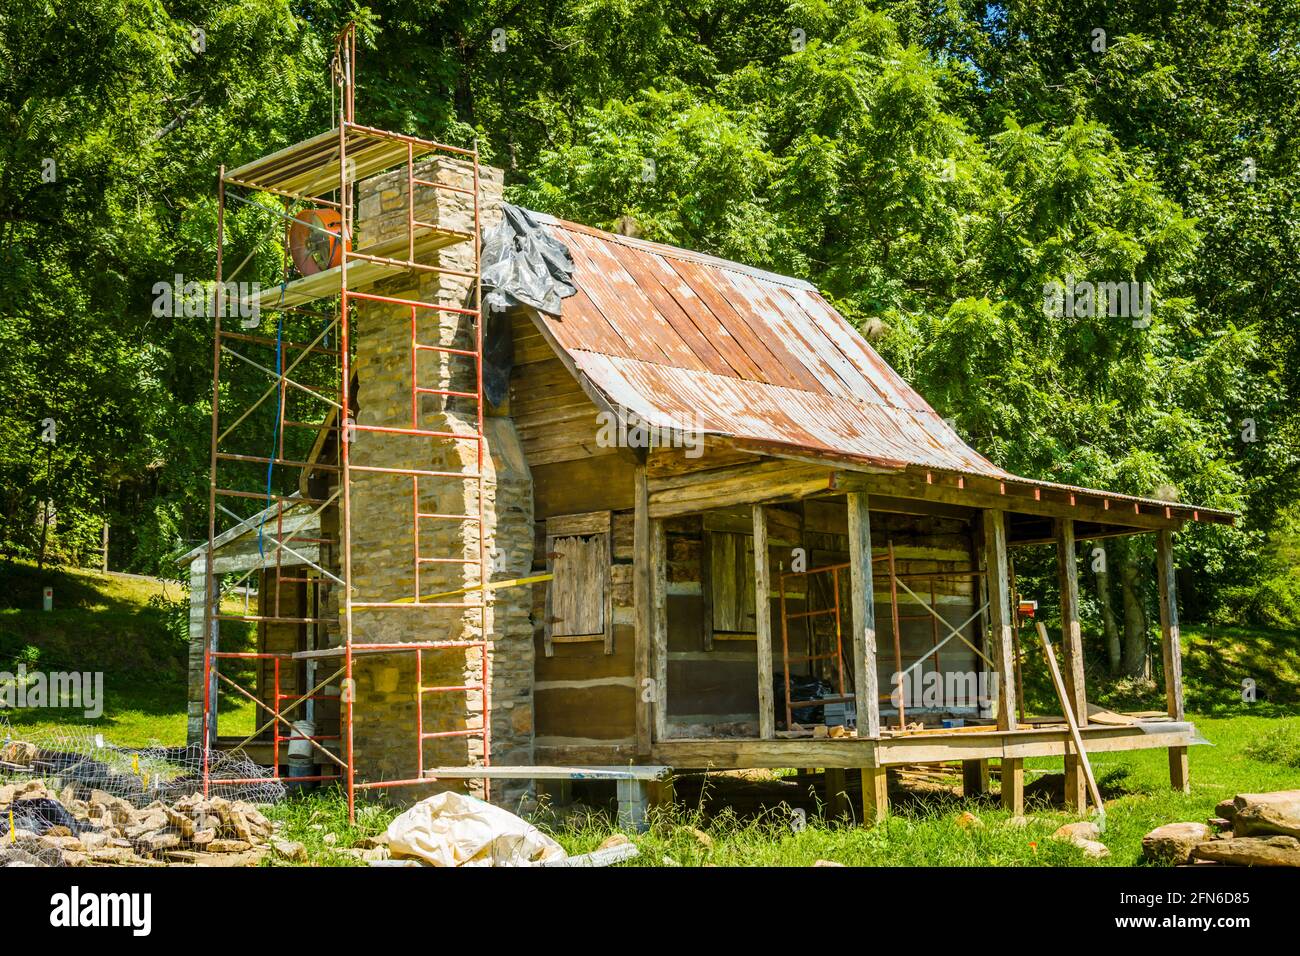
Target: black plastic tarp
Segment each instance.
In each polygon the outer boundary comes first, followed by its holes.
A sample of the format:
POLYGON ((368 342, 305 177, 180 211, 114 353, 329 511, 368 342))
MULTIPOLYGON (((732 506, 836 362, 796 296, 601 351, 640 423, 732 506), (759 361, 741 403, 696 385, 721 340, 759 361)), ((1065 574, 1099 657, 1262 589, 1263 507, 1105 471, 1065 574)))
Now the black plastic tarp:
POLYGON ((522 304, 552 315, 559 315, 563 299, 577 292, 571 280, 574 264, 567 247, 548 232, 527 209, 510 204, 502 203, 503 218, 498 224, 484 231, 481 269, 482 285, 489 312, 502 312, 522 304))

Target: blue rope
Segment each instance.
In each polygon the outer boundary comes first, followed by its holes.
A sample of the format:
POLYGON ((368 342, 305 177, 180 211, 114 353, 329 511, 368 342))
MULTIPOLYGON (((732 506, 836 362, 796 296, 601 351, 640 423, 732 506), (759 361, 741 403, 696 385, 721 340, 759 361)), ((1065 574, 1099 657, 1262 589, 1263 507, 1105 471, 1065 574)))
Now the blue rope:
MULTIPOLYGON (((277 387, 276 394, 277 401, 275 419, 275 435, 267 466, 266 485, 266 508, 270 509, 272 494, 272 481, 274 462, 279 444, 282 397, 283 391, 282 387, 277 387)), ((277 321, 276 350, 276 370, 277 376, 283 376, 282 346, 283 314, 277 321)), ((264 558, 263 537, 263 531, 266 520, 266 514, 264 513, 258 529, 258 542, 259 556, 264 558)))

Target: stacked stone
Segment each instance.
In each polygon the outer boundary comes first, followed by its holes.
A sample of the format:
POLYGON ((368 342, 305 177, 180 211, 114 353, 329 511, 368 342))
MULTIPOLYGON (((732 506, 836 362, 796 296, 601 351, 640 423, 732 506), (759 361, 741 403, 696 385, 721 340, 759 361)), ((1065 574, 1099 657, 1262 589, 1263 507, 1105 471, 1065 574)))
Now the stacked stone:
MULTIPOLYGON (((353 302, 358 424, 431 430, 466 436, 458 439, 357 431, 349 451, 353 465, 452 472, 469 478, 419 478, 419 510, 426 513, 478 516, 477 485, 473 478, 480 468, 475 400, 422 393, 412 411, 411 312, 409 306, 353 302)), ((355 601, 391 601, 415 596, 416 527, 411 477, 352 471, 352 569, 355 601)), ((414 654, 357 655, 354 742, 358 780, 413 778, 416 771, 416 677, 414 654)), ((532 641, 523 589, 499 594, 487 615, 493 707, 493 762, 501 764, 531 760, 532 641)), ((527 465, 509 419, 493 420, 483 447, 485 545, 491 573, 499 580, 526 574, 532 563, 532 490, 527 465)), ((359 643, 481 639, 480 611, 474 608, 354 610, 353 640, 359 643)), ((426 595, 478 584, 478 521, 420 520, 418 556, 443 560, 419 565, 419 592, 426 595)), ((358 187, 357 248, 407 234, 406 169, 363 181, 358 187)), ((419 270, 392 279, 374 288, 380 294, 461 308, 472 307, 474 279, 419 270)), ((425 693, 423 701, 424 732, 482 730, 483 698, 481 692, 425 693)), ((416 185, 415 219, 472 235, 475 227, 471 195, 416 185)), ((476 391, 476 367, 472 358, 423 349, 417 356, 417 383, 422 387, 465 392, 476 391)), ((420 682, 424 687, 477 685, 481 674, 480 648, 426 652, 420 682)), ((475 319, 454 311, 417 309, 416 342, 470 350, 475 344, 475 319)), ((474 764, 483 761, 481 735, 429 739, 424 746, 425 766, 474 764)), ((415 178, 472 188, 473 169, 463 162, 438 157, 417 163, 415 178)), ((429 257, 430 264, 467 273, 475 271, 473 243, 460 241, 429 257)), ((485 225, 500 217, 501 173, 482 168, 480 181, 485 225)), ((494 787, 502 799, 517 800, 523 786, 494 787)), ((443 599, 449 603, 476 604, 479 593, 443 599)))

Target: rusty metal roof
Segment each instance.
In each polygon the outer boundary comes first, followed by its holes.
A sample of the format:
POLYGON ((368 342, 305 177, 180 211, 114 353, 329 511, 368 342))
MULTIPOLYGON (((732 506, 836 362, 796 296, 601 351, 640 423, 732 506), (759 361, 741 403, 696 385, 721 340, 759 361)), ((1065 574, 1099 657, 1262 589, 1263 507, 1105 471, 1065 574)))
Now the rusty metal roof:
POLYGON ((815 452, 826 452, 887 466, 918 465, 1004 478, 1008 474, 968 447, 944 421, 808 283, 684 250, 616 235, 542 216, 540 220, 568 247, 574 259, 577 294, 565 300, 561 317, 544 316, 547 326, 578 368, 612 404, 628 409, 651 425, 815 452))
POLYGON ((538 213, 532 213, 572 253, 577 294, 564 300, 561 316, 541 315, 541 320, 578 372, 613 406, 632 412, 648 425, 725 438, 778 453, 805 454, 890 468, 930 469, 1065 489, 1052 483, 1016 478, 969 447, 932 408, 809 283, 680 248, 612 234, 538 213))

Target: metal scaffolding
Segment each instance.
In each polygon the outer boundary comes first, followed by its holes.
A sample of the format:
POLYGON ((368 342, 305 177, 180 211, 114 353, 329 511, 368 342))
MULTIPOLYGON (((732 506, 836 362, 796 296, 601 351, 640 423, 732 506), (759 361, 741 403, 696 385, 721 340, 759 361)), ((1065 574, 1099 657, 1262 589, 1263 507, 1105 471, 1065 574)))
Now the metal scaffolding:
POLYGON ((338 95, 335 129, 228 172, 223 165, 218 182, 215 323, 205 615, 204 788, 208 791, 210 750, 216 745, 217 687, 225 685, 269 717, 238 748, 271 731, 274 779, 280 779, 280 744, 307 743, 334 771, 293 780, 342 782, 352 814, 357 790, 425 784, 434 778, 426 762, 426 742, 449 737, 482 737, 482 769, 465 775, 490 778, 491 727, 484 492, 483 322, 480 271, 480 171, 478 149, 463 149, 358 124, 355 119, 356 33, 351 25, 339 35, 330 71, 338 95), (307 226, 329 238, 327 268, 291 279, 287 254, 281 284, 239 301, 241 315, 254 308, 277 316, 275 337, 222 327, 233 275, 223 275, 228 199, 283 219, 286 248, 295 206, 335 212, 339 227, 307 226), (399 780, 358 780, 353 739, 356 655, 413 653, 417 725, 412 736, 417 776, 399 780), (354 478, 358 472, 410 484, 413 592, 396 600, 356 601, 352 562, 354 478), (354 420, 354 303, 392 304, 410 310, 410 424, 402 427, 360 424, 354 420), (478 639, 396 643, 365 642, 354 639, 354 616, 375 611, 426 611, 451 608, 477 613, 478 639), (274 580, 274 603, 262 593, 260 613, 222 613, 218 547, 229 535, 257 528, 259 551, 274 548, 274 563, 263 566, 268 584, 274 580), (406 234, 354 249, 357 181, 404 167, 406 174, 406 234), (365 290, 394 275, 436 272, 470 282, 469 305, 389 296, 365 290), (310 647, 286 652, 222 651, 218 632, 222 621, 296 627, 310 647), (472 201, 473 231, 459 231, 415 218, 416 187, 461 193, 472 201), (424 730, 427 694, 480 693, 482 727, 424 730), (422 667, 432 653, 480 650, 479 679, 454 685, 425 686, 422 667), (365 431, 409 438, 411 454, 407 467, 388 467, 354 462, 351 445, 365 431), (450 521, 473 527, 476 555, 427 555, 420 553, 420 524, 450 521), (473 390, 422 386, 418 378, 419 356, 427 351, 473 365, 473 390), (474 404, 472 433, 423 428, 420 398, 429 395, 474 404), (430 445, 421 439, 475 442, 478 462, 471 472, 420 468, 430 445), (419 341, 421 316, 459 315, 472 324, 473 347, 460 348, 419 341), (421 484, 440 481, 472 483, 476 505, 462 514, 423 509, 421 484), (432 565, 461 566, 472 579, 453 602, 421 594, 421 570, 432 565), (415 160, 427 156, 450 156, 472 171, 471 188, 417 177, 415 160), (219 670, 222 661, 242 661, 271 669, 269 703, 219 670), (338 733, 304 735, 294 725, 312 704, 333 700, 341 704, 338 733), (473 267, 457 270, 426 261, 437 251, 465 241, 472 244, 473 267), (274 397, 273 443, 269 454, 253 453, 245 440, 252 424, 264 420, 274 397), (283 691, 283 670, 303 669, 314 686, 304 694, 283 691), (228 482, 228 469, 265 468, 265 492, 251 491, 248 476, 228 482), (233 373, 251 370, 271 380, 260 396, 233 373), (283 584, 302 585, 305 599, 293 607, 282 607, 283 584), (259 501, 264 510, 244 517, 223 501, 259 501), (232 193, 230 188, 279 198, 282 210, 232 193), (325 680, 313 680, 318 662, 332 659, 339 664, 325 680), (255 348, 274 354, 274 365, 246 354, 255 348), (338 614, 329 613, 324 596, 338 593, 338 614), (306 519, 317 519, 321 532, 305 536, 306 519), (327 533, 325 515, 337 515, 335 534, 327 533), (234 527, 218 530, 218 515, 234 520, 234 527), (286 487, 286 474, 297 475, 295 491, 286 487), (287 564, 307 570, 286 575, 287 564))
MULTIPOLYGON (((792 728, 794 710, 854 701, 856 693, 852 673, 844 658, 841 589, 842 573, 851 569, 848 561, 795 571, 782 571, 778 576, 778 597, 781 625, 782 673, 784 684, 785 728, 792 728), (792 700, 792 664, 806 664, 809 677, 817 677, 821 662, 833 662, 835 695, 803 700, 792 700), (791 624, 796 621, 804 623, 807 654, 791 654, 791 624), (790 611, 787 601, 792 597, 786 582, 802 578, 804 611, 790 611), (814 582, 829 580, 824 606, 814 607, 814 582), (827 617, 833 626, 823 649, 814 622, 827 617)), ((940 650, 955 637, 992 667, 984 652, 960 632, 982 617, 988 606, 987 599, 964 621, 955 627, 940 613, 936 585, 937 581, 968 579, 978 584, 987 574, 976 567, 929 571, 900 571, 893 540, 889 540, 885 554, 871 557, 872 565, 884 564, 889 584, 890 635, 892 639, 895 673, 900 681, 933 657, 932 669, 941 673, 940 650), (902 645, 902 625, 906 620, 931 623, 931 648, 905 666, 902 645), (915 605, 926 613, 906 614, 900 611, 899 587, 911 597, 915 605), (907 585, 909 580, 921 588, 920 581, 928 584, 928 594, 919 594, 907 585)), ((907 727, 902 693, 879 694, 879 702, 893 702, 897 709, 897 730, 907 727)))

